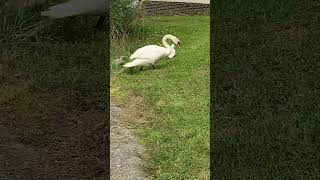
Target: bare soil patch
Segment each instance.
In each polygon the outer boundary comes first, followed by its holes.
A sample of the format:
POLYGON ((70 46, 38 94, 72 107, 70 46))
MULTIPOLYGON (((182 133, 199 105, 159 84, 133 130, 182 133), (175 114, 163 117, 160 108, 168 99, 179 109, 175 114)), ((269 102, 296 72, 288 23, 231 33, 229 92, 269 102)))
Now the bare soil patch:
MULTIPOLYGON (((139 143, 138 136, 134 134, 133 130, 128 128, 128 124, 135 123, 140 123, 145 122, 146 118, 144 114, 141 97, 135 96, 138 98, 129 98, 125 105, 120 108, 116 106, 112 101, 111 103, 110 110, 111 120, 110 147, 110 157, 111 179, 114 180, 140 180, 149 179, 143 171, 143 160, 145 156, 145 149, 139 143)), ((129 95, 132 96, 132 94, 129 95)))

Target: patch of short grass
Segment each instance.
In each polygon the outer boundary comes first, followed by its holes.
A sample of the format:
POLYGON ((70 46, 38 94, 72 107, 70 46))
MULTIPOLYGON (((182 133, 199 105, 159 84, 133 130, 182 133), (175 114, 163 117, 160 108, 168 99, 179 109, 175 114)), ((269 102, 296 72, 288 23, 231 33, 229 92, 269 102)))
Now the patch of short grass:
POLYGON ((287 179, 312 179, 320 176, 319 164, 320 156, 319 150, 320 140, 319 136, 320 124, 319 104, 320 100, 319 59, 320 50, 318 44, 320 36, 319 22, 320 18, 319 9, 319 3, 315 1, 291 1, 287 3, 283 1, 236 1, 219 1, 214 4, 214 38, 213 57, 215 61, 215 70, 217 81, 217 107, 214 121, 212 138, 213 142, 213 168, 214 176, 218 179, 287 179))
POLYGON ((111 76, 111 89, 116 88, 123 93, 135 92, 143 97, 145 102, 153 111, 153 115, 149 122, 142 126, 137 126, 137 131, 141 137, 142 142, 146 145, 150 158, 147 165, 151 174, 154 178, 165 179, 209 179, 209 126, 210 122, 209 117, 209 99, 210 59, 209 16, 173 16, 171 17, 149 17, 145 19, 138 38, 125 38, 122 40, 113 40, 111 46, 111 59, 115 59, 123 55, 129 56, 138 48, 150 44, 157 44, 162 46, 161 40, 164 35, 169 34, 174 35, 180 39, 182 44, 181 47, 176 49, 177 55, 174 59, 164 59, 155 65, 156 69, 146 68, 142 71, 138 69, 126 70, 121 72, 122 68, 113 66, 113 70, 111 76))

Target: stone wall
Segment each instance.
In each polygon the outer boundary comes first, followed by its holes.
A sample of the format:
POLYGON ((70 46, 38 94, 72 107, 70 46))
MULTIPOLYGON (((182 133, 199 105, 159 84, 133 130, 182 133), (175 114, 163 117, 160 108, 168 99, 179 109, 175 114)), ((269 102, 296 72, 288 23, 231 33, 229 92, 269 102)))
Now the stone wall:
POLYGON ((175 2, 165 1, 161 1, 157 0, 159 1, 153 1, 145 2, 144 6, 143 7, 143 14, 148 16, 165 15, 190 15, 194 14, 209 15, 210 11, 210 4, 200 3, 180 2, 175 2))

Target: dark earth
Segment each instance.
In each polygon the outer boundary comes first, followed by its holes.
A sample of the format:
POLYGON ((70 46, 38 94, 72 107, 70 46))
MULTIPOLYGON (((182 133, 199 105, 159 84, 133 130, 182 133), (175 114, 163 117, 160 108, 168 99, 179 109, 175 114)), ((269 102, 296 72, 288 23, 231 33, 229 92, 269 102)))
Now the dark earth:
POLYGON ((82 109, 77 104, 75 99, 62 98, 60 101, 59 111, 47 116, 43 115, 39 117, 42 121, 33 121, 21 123, 17 110, 14 106, 8 106, 0 108, 0 179, 69 179, 106 179, 107 161, 108 162, 106 141, 107 137, 107 131, 106 124, 107 114, 104 109, 93 106, 89 109, 82 109), (42 122, 46 121, 46 126, 41 126, 42 122))

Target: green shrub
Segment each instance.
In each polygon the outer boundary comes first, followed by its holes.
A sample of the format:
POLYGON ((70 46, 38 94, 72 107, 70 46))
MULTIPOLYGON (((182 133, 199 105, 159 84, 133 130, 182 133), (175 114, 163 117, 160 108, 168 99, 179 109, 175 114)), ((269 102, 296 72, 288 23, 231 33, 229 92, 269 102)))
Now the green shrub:
POLYGON ((111 1, 111 31, 112 35, 121 34, 127 34, 133 31, 133 27, 136 25, 139 18, 139 12, 138 7, 134 7, 132 3, 136 1, 130 0, 115 0, 111 1))

